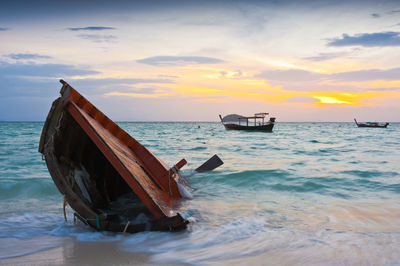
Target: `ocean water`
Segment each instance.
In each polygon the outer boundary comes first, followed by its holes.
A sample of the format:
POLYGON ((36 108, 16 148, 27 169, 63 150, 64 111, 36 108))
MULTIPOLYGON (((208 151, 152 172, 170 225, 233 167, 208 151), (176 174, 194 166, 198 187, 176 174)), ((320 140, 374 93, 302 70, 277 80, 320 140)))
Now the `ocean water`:
POLYGON ((400 123, 391 123, 387 129, 358 128, 352 123, 276 123, 273 133, 226 131, 220 123, 156 123, 123 122, 118 124, 170 166, 184 158, 189 162, 182 170, 186 175, 214 154, 218 154, 224 162, 223 166, 211 172, 198 174, 188 177, 194 199, 183 202, 182 212, 193 220, 187 231, 177 233, 159 232, 146 232, 129 235, 95 231, 81 224, 72 223, 72 209, 67 209, 68 222, 64 221, 62 208, 63 198, 53 183, 46 166, 37 150, 43 123, 16 123, 0 122, 0 260, 20 256, 67 245, 76 242, 112 242, 121 250, 133 253, 142 252, 151 253, 150 262, 198 265, 400 265, 400 123))

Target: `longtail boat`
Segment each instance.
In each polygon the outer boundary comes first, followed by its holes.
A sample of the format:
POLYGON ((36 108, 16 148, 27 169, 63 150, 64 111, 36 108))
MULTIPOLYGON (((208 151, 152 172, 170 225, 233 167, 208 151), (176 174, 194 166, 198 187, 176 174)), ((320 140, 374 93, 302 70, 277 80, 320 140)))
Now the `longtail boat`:
MULTIPOLYGON (((43 128, 39 146, 39 151, 43 156, 55 185, 64 196, 64 217, 66 203, 75 211, 74 216, 86 224, 98 230, 133 233, 146 230, 155 231, 174 231, 186 229, 188 222, 179 212, 180 201, 188 196, 186 182, 180 174, 179 169, 186 164, 186 160, 182 159, 172 167, 168 166, 111 120, 65 81, 59 80, 63 85, 60 92, 61 96, 53 102, 43 128)), ((223 163, 216 155, 196 170, 200 172, 214 169, 223 163)))
POLYGON ((359 124, 355 118, 354 117, 355 125, 356 123, 357 127, 361 127, 378 128, 388 128, 386 127, 390 124, 386 122, 387 123, 370 122, 360 123, 359 124))
POLYGON ((227 130, 238 130, 259 131, 272 132, 276 118, 272 117, 267 121, 265 121, 265 117, 269 114, 267 113, 257 113, 253 116, 244 116, 236 114, 231 114, 224 117, 219 115, 221 122, 227 130))

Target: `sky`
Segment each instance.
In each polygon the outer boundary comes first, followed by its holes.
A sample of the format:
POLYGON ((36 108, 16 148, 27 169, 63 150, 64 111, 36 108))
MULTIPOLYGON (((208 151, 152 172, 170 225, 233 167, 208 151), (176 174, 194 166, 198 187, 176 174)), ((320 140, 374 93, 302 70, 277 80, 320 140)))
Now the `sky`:
POLYGON ((351 122, 355 117, 359 121, 400 121, 400 1, 377 0, 373 1, 293 1, 251 1, 189 1, 131 1, 115 0, 111 1, 5 0, 0 2, 0 121, 45 121, 52 102, 58 97, 61 86, 58 79, 64 79, 114 121, 219 121, 218 115, 236 114, 249 115, 260 112, 268 112, 279 121, 296 122, 351 122))

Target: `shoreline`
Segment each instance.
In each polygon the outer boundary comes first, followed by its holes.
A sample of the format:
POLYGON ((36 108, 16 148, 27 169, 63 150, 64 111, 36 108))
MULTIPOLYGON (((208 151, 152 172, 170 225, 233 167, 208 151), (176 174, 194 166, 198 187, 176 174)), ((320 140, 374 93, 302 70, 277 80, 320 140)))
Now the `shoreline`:
POLYGON ((121 250, 116 244, 116 242, 82 242, 74 241, 74 242, 61 246, 44 250, 29 254, 10 258, 0 259, 0 264, 3 265, 177 265, 175 264, 163 264, 155 263, 150 261, 151 253, 132 253, 121 250))

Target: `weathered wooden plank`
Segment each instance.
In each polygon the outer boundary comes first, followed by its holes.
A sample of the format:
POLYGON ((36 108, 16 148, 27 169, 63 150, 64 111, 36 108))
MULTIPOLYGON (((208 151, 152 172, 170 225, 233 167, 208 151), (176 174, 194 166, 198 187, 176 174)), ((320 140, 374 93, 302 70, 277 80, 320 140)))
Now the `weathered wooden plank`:
POLYGON ((174 202, 170 199, 166 193, 157 188, 157 187, 143 170, 137 162, 136 163, 134 157, 127 148, 119 143, 119 141, 92 118, 73 103, 70 103, 67 109, 68 111, 91 139, 102 152, 113 166, 136 194, 156 218, 169 217, 176 215, 172 209, 174 202))

